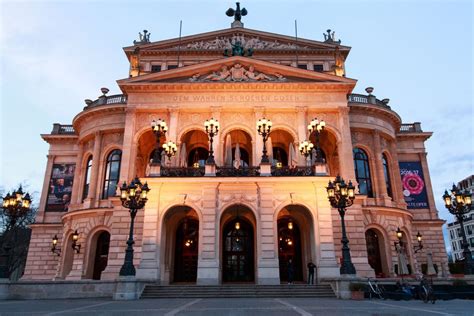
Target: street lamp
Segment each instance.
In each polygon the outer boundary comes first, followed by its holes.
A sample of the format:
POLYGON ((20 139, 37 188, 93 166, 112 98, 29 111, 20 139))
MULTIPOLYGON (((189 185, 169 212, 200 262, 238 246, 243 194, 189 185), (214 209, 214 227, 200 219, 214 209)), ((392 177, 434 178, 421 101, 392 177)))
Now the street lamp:
POLYGON ((466 235, 464 228, 464 215, 470 212, 472 203, 471 195, 469 191, 463 191, 454 184, 453 184, 450 195, 446 189, 443 197, 445 204, 445 206, 451 214, 455 215, 457 220, 460 225, 460 229, 462 237, 462 244, 464 260, 464 274, 469 275, 474 274, 474 264, 467 240, 466 235))
POLYGON ((310 135, 314 132, 315 133, 316 141, 316 148, 315 146, 316 154, 316 162, 323 162, 321 155, 320 142, 320 134, 324 129, 326 124, 324 120, 319 120, 315 118, 308 124, 307 128, 309 132, 309 136, 310 135))
POLYGON ((171 161, 171 157, 175 156, 175 155, 177 151, 177 146, 174 142, 170 141, 166 142, 168 143, 163 144, 163 150, 165 151, 167 158, 168 156, 169 161, 171 161))
POLYGON ((258 134, 262 136, 263 142, 263 153, 261 161, 261 163, 269 163, 269 158, 267 154, 266 143, 267 140, 269 136, 271 130, 272 124, 271 120, 267 120, 266 118, 263 118, 258 120, 257 124, 257 128, 258 134))
POLYGON ((309 141, 304 140, 306 141, 301 142, 299 146, 299 150, 301 154, 305 157, 306 162, 308 161, 308 157, 311 153, 312 149, 313 149, 314 145, 311 141, 307 140, 309 141))
POLYGON ((160 152, 159 153, 160 145, 160 138, 165 135, 168 129, 166 122, 164 120, 158 119, 157 121, 153 120, 151 124, 152 130, 156 137, 156 146, 154 155, 151 161, 155 164, 159 164, 161 163, 160 152))
POLYGON ((137 176, 128 186, 126 182, 120 187, 121 195, 120 197, 123 207, 130 209, 130 214, 131 220, 129 238, 127 241, 127 247, 125 253, 125 257, 123 266, 121 267, 119 275, 122 276, 135 276, 136 271, 133 262, 133 246, 134 242, 133 237, 134 221, 138 210, 144 207, 147 201, 147 195, 150 190, 146 182, 143 186, 137 176))
POLYGON ((206 120, 204 124, 206 133, 208 134, 210 141, 210 146, 209 155, 206 161, 206 164, 215 164, 215 161, 213 153, 213 137, 217 135, 220 127, 218 120, 211 118, 210 120, 206 120))
POLYGON ((23 217, 29 212, 31 203, 31 199, 29 193, 24 194, 20 185, 18 190, 11 193, 13 194, 7 193, 6 196, 2 197, 3 201, 2 205, 3 213, 9 218, 9 222, 7 226, 7 230, 14 227, 18 220, 23 217))
POLYGON ((356 274, 355 268, 351 260, 350 250, 348 245, 349 241, 346 235, 346 231, 344 219, 345 212, 347 207, 349 207, 353 204, 355 197, 354 187, 351 181, 347 184, 345 182, 338 174, 334 182, 329 181, 328 186, 326 187, 329 200, 333 208, 337 208, 341 219, 342 233, 342 237, 341 241, 343 245, 342 248, 342 264, 340 270, 340 274, 356 274))

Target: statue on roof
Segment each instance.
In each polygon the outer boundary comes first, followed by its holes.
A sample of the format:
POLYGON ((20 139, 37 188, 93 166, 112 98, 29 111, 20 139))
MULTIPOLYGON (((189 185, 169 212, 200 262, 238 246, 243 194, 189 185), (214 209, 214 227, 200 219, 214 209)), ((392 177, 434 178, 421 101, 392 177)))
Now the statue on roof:
POLYGON ((237 27, 243 27, 243 23, 241 22, 241 18, 242 16, 246 16, 248 12, 247 11, 245 8, 240 9, 240 3, 238 2, 236 2, 236 9, 229 8, 226 12, 226 15, 230 17, 234 16, 234 21, 231 25, 232 28, 237 27))
POLYGON ((335 38, 335 31, 332 31, 332 33, 331 33, 331 29, 329 29, 327 30, 327 34, 325 33, 323 33, 325 41, 323 42, 328 43, 337 44, 341 44, 341 40, 340 39, 336 41, 335 38))
POLYGON ((252 56, 253 52, 253 49, 251 48, 244 49, 244 48, 241 42, 239 41, 235 41, 235 43, 231 43, 232 48, 231 50, 227 48, 224 51, 224 56, 228 57, 231 56, 248 56, 246 57, 252 56))
POLYGON ((134 45, 138 45, 150 43, 150 38, 151 32, 150 34, 147 30, 143 30, 143 35, 140 31, 139 34, 139 41, 134 40, 134 45))

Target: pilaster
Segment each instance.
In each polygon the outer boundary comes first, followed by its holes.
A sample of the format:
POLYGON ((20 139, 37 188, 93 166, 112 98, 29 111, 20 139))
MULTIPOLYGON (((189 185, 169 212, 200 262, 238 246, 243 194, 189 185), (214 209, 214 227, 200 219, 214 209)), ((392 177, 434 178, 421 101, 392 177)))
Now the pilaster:
POLYGON ((85 201, 88 207, 92 207, 96 205, 96 201, 100 200, 100 186, 98 190, 99 173, 99 169, 101 161, 100 157, 101 153, 102 141, 103 134, 99 131, 97 131, 94 136, 94 144, 92 160, 91 175, 88 195, 86 201, 85 201))
POLYGON ((39 208, 38 212, 36 216, 36 223, 40 223, 43 222, 45 213, 45 209, 48 196, 48 194, 50 187, 50 180, 52 172, 52 170, 54 162, 56 156, 54 155, 47 155, 47 164, 45 174, 40 202, 39 208))

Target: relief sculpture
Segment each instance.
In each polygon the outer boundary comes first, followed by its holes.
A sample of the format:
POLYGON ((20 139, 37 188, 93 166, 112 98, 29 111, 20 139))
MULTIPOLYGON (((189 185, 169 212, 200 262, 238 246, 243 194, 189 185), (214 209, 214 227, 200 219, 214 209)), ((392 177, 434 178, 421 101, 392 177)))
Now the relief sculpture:
POLYGON ((247 70, 244 66, 238 63, 229 69, 228 66, 224 66, 219 70, 207 75, 202 75, 199 73, 195 74, 188 80, 192 82, 219 81, 231 81, 235 82, 246 81, 284 81, 287 79, 280 74, 276 73, 273 75, 269 75, 259 72, 255 70, 254 66, 250 65, 247 70))

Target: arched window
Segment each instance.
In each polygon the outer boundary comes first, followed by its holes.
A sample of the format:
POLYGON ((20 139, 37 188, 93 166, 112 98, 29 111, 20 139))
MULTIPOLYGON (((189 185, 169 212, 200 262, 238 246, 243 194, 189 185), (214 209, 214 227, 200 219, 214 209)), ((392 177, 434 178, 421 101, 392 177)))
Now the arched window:
POLYGON ((90 180, 91 175, 92 159, 93 158, 91 154, 88 159, 87 161, 86 168, 84 176, 84 180, 83 193, 82 198, 83 200, 87 198, 89 192, 90 180))
POLYGON ((118 184, 120 172, 120 168, 122 151, 120 150, 114 150, 108 155, 107 162, 105 171, 104 184, 102 198, 105 199, 111 196, 115 196, 116 188, 118 184))
POLYGON ((188 166, 191 167, 195 166, 204 167, 207 159, 209 155, 209 153, 207 149, 202 147, 199 147, 192 149, 188 155, 188 166))
POLYGON ((388 196, 392 198, 392 191, 391 186, 390 175, 389 171, 388 162, 387 158, 385 154, 382 154, 382 159, 383 169, 386 186, 388 196))
POLYGON ((353 153, 356 179, 359 185, 359 190, 360 194, 364 194, 369 197, 373 197, 373 193, 372 188, 370 172, 368 157, 366 153, 362 149, 358 148, 354 148, 353 153))

